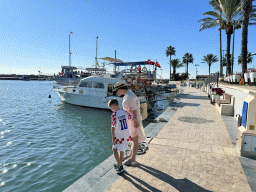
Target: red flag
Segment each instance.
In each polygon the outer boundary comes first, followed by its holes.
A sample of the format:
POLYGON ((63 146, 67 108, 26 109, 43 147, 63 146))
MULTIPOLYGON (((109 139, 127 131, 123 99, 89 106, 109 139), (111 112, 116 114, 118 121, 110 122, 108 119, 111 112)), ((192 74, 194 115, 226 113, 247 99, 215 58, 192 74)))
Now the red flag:
POLYGON ((156 61, 155 66, 161 68, 160 64, 156 61))
POLYGON ((98 39, 98 36, 97 37, 98 39))
POLYGON ((141 67, 140 64, 137 68, 138 71, 141 71, 141 67))
POLYGON ((70 31, 70 34, 74 33, 70 31))
POLYGON ((156 64, 152 61, 148 59, 147 63, 145 64, 149 64, 153 65, 156 64))
POLYGON ((63 73, 59 72, 58 74, 62 76, 63 76, 63 73))

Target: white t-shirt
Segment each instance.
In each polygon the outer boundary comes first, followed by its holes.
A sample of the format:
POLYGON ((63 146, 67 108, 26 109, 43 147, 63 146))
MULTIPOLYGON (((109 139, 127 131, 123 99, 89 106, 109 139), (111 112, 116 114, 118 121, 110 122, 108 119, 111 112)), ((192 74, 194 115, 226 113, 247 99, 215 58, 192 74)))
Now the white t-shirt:
POLYGON ((132 141, 131 133, 130 132, 129 125, 128 121, 132 121, 130 120, 134 117, 129 114, 129 113, 121 109, 112 114, 111 121, 111 126, 115 128, 114 149, 115 148, 117 148, 119 152, 120 151, 125 151, 128 147, 128 142, 131 141, 132 141))

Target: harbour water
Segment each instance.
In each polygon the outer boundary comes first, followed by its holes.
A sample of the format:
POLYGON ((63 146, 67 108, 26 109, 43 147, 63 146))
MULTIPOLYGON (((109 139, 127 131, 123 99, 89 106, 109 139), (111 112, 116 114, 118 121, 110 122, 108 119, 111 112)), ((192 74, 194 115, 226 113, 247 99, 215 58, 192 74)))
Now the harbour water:
MULTIPOLYGON (((62 191, 102 162, 112 154, 111 145, 110 119, 111 111, 107 110, 95 109, 70 105, 62 102, 57 94, 52 90, 53 86, 53 81, 10 81, 0 81, 0 96, 1 94, 0 111, 0 191, 17 191, 21 192, 34 191, 62 191), (51 98, 47 97, 51 94, 51 98)), ((153 118, 161 114, 161 111, 154 111, 149 115, 153 118)))

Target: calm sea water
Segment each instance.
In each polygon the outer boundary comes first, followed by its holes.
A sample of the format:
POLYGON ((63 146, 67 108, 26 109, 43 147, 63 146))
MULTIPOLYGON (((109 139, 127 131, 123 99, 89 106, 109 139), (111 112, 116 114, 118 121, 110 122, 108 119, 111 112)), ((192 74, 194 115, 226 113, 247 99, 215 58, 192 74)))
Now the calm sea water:
POLYGON ((45 81, 0 81, 0 94, 1 98, 0 107, 0 191, 17 191, 21 192, 36 191, 62 191, 95 167, 111 155, 111 142, 110 121, 111 111, 88 108, 70 105, 62 102, 57 94, 52 90, 53 82, 45 81), (48 99, 49 91, 52 97, 48 99))
MULTIPOLYGON (((112 155, 111 144, 111 140, 110 119, 112 112, 108 110, 95 109, 71 105, 62 102, 57 94, 52 90, 53 86, 53 82, 49 81, 0 81, 0 186, 0 191, 22 192, 35 191, 62 191, 87 173, 110 156, 112 155), (51 98, 48 98, 50 93, 51 98)), ((155 118, 162 113, 162 110, 154 110, 148 115, 152 118, 155 118)), ((149 122, 143 121, 144 128, 149 122)), ((164 103, 168 105, 168 100, 164 103)))

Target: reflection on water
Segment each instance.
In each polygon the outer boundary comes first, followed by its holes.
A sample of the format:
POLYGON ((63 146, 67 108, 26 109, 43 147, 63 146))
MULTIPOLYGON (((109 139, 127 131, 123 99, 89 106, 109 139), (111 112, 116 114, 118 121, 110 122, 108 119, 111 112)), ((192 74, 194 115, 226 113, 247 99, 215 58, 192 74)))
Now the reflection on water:
POLYGON ((0 115, 0 150, 4 153, 0 153, 0 171, 1 175, 0 180, 0 191, 61 191, 70 185, 103 161, 112 154, 111 147, 111 142, 110 121, 111 111, 88 108, 70 105, 62 102, 56 93, 52 91, 51 94, 52 98, 50 100, 47 93, 52 89, 52 82, 39 82, 31 81, 27 82, 19 81, 0 81, 0 86, 2 101, 0 105, 1 110, 0 115))

